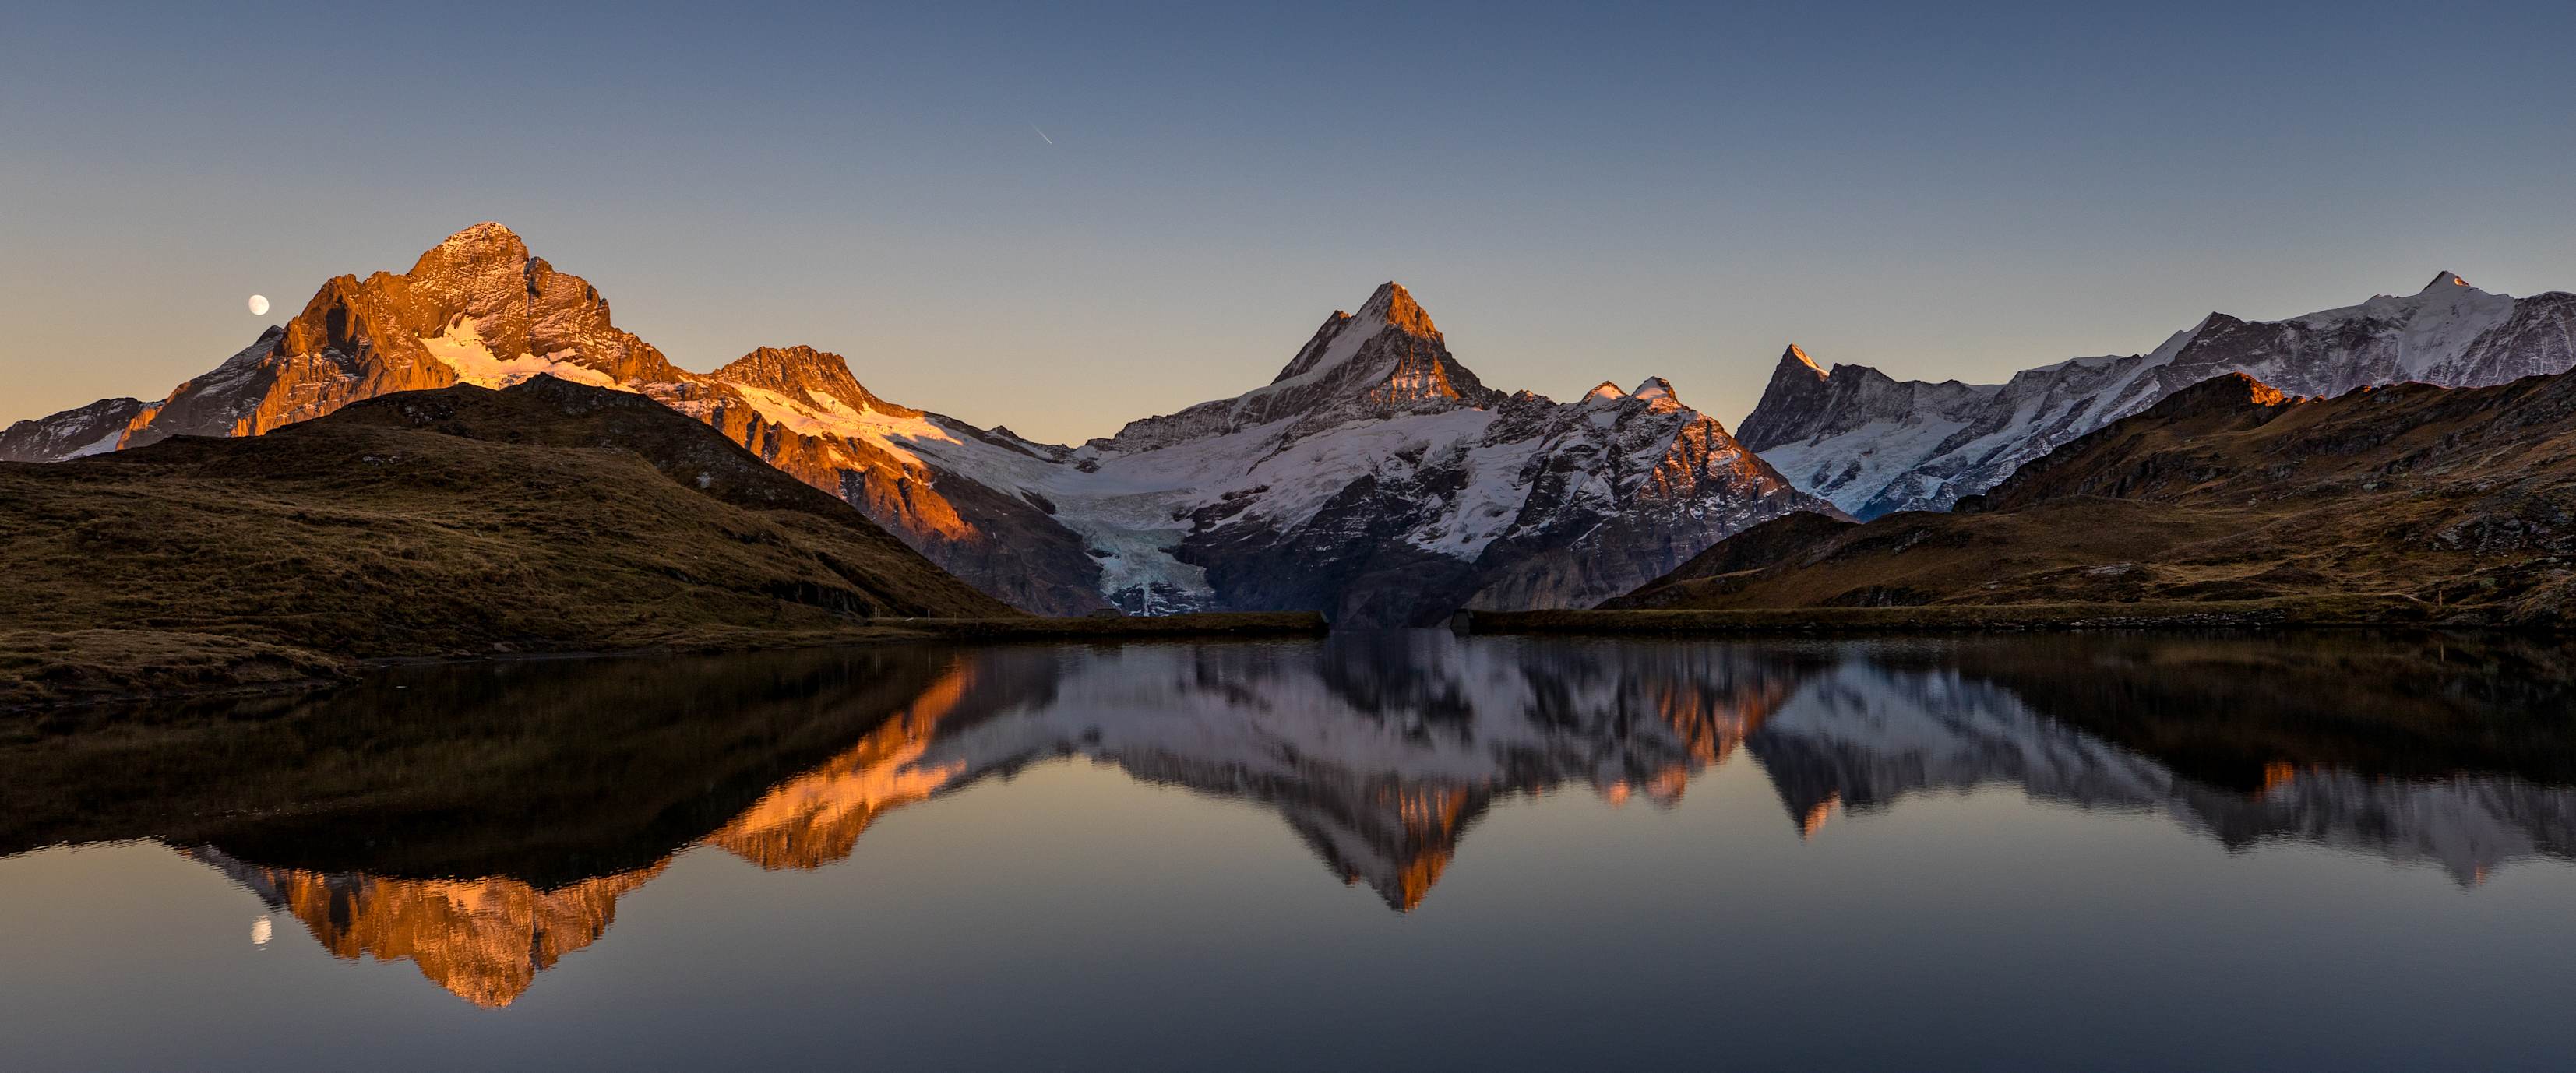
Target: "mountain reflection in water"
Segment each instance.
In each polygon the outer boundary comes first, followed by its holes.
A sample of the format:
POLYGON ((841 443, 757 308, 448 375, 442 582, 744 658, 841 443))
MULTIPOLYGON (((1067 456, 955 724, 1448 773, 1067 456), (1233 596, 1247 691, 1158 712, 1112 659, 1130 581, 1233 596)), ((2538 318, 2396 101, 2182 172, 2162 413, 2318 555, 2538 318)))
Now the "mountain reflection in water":
POLYGON ((1417 631, 1310 643, 892 649, 423 669, 327 697, 56 718, 0 747, 0 853, 62 842, 155 837, 243 884, 342 959, 408 960, 439 986, 481 1006, 507 1006, 544 970, 608 933, 620 898, 652 882, 681 849, 708 846, 768 869, 815 869, 850 857, 885 813, 1064 756, 1115 766, 1135 780, 1261 805, 1285 821, 1333 874, 1408 912, 1422 905, 1472 826, 1500 802, 1577 785, 1611 802, 1676 803, 1701 773, 1747 754, 1801 836, 1923 793, 2006 785, 2042 801, 2155 815, 2230 847, 2287 838, 2438 867, 2464 886, 2521 857, 2576 857, 2576 738, 2553 718, 2569 693, 2558 648, 2416 637, 2074 637, 1782 644, 1475 638, 1417 631))

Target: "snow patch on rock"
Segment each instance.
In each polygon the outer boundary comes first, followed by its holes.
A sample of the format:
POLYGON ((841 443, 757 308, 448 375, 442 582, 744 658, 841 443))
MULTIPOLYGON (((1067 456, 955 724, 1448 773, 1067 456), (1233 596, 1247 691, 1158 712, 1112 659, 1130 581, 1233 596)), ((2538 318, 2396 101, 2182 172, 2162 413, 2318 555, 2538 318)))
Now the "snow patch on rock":
POLYGON ((453 370, 461 382, 498 390, 542 374, 577 383, 633 393, 635 388, 597 370, 564 359, 574 356, 568 351, 539 356, 523 353, 506 359, 496 356, 484 341, 474 318, 459 317, 448 325, 440 335, 419 340, 432 357, 453 370))

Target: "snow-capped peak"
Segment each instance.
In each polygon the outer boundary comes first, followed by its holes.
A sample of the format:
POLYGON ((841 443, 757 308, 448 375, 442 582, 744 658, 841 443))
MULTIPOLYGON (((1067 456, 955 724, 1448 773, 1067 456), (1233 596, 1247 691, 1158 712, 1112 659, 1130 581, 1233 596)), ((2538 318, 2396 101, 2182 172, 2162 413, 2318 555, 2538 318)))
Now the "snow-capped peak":
POLYGON ((1344 363, 1370 341, 1390 329, 1424 340, 1439 340, 1439 332, 1426 312, 1401 285, 1390 280, 1376 289, 1355 315, 1337 311, 1325 320, 1309 343, 1285 366, 1273 381, 1273 387, 1306 379, 1344 363))
POLYGON ((1272 387, 1309 380, 1348 361, 1370 342, 1392 329, 1417 340, 1440 340, 1440 329, 1432 326, 1432 317, 1397 280, 1387 280, 1361 304, 1357 315, 1335 310, 1307 342, 1270 383, 1272 387))
POLYGON ((1630 395, 1641 400, 1651 401, 1670 399, 1678 402, 1671 384, 1665 378, 1658 376, 1651 376, 1640 383, 1630 395))
POLYGON ((1587 399, 1617 399, 1625 397, 1626 393, 1622 392, 1613 382, 1605 380, 1585 395, 1587 399))
POLYGON ((1336 310, 1319 328, 1313 337, 1271 382, 1276 387, 1311 381, 1346 362, 1368 344, 1390 329, 1423 340, 1439 340, 1439 333, 1427 313, 1401 285, 1390 280, 1376 289, 1355 315, 1336 310))
POLYGON ((2465 280, 2450 271, 2441 271, 2418 293, 2438 292, 2450 287, 2457 287, 2475 289, 2465 280))

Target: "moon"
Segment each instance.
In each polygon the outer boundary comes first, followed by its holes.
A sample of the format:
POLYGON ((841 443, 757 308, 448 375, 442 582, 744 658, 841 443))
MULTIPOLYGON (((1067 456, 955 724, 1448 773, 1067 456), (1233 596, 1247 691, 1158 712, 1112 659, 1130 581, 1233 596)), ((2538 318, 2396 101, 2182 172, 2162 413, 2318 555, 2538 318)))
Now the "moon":
POLYGON ((247 301, 248 310, 253 315, 265 315, 269 308, 269 302, 263 295, 253 294, 247 301))

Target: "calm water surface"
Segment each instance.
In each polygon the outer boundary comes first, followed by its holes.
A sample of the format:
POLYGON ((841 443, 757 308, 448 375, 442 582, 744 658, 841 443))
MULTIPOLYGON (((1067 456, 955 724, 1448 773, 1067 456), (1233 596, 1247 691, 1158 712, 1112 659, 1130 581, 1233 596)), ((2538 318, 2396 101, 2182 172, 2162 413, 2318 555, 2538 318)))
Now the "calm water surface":
POLYGON ((2566 648, 2429 636, 2150 637, 1771 643, 1485 639, 1416 632, 1311 643, 887 649, 410 670, 328 696, 0 720, 0 1068, 15 1070, 365 1068, 1191 1069, 1700 1067, 1974 1069, 2570 1068, 2576 1056, 2576 740, 2566 648))

